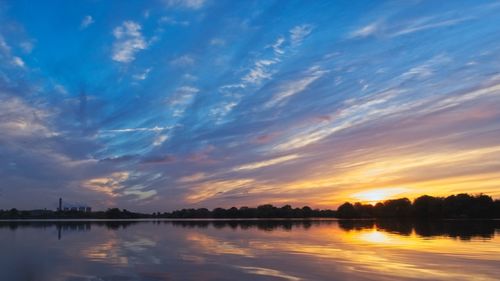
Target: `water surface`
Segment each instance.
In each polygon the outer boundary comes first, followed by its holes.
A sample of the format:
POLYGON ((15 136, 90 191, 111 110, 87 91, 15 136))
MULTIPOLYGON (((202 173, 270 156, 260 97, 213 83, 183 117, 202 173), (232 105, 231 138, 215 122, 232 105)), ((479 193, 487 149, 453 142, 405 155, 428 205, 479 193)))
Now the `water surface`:
POLYGON ((358 221, 327 221, 145 221, 39 222, 0 222, 0 280, 17 281, 50 281, 193 280, 439 280, 497 280, 500 275, 500 221, 446 221, 442 222, 358 221))

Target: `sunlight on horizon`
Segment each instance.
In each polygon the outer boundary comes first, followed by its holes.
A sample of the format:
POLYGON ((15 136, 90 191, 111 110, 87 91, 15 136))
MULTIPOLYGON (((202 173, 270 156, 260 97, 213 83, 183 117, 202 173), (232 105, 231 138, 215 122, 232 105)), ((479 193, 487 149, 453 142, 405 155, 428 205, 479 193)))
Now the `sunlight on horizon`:
POLYGON ((353 198, 363 203, 374 204, 390 199, 391 199, 408 191, 408 188, 399 187, 394 188, 390 188, 376 189, 364 191, 359 192, 352 195, 353 198))

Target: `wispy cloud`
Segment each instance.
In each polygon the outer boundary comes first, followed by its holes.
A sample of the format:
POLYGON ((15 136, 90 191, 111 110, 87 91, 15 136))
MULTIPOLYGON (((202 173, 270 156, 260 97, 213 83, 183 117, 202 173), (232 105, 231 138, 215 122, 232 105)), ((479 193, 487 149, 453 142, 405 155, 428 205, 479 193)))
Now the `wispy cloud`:
POLYGON ((35 46, 34 42, 28 40, 21 43, 20 42, 20 46, 24 52, 24 53, 29 54, 32 52, 35 46))
POLYGON ((183 55, 173 59, 171 62, 172 65, 177 66, 184 67, 193 65, 195 63, 195 59, 192 56, 188 55, 183 55))
POLYGON ((284 101, 292 96, 297 94, 305 90, 308 86, 328 72, 328 71, 320 69, 319 67, 313 67, 305 73, 303 78, 296 80, 284 83, 284 85, 280 88, 279 92, 274 95, 265 105, 266 108, 271 107, 282 104, 284 101))
POLYGON ((165 0, 168 6, 173 7, 178 7, 192 9, 196 10, 202 8, 206 2, 206 0, 165 0))
POLYGON ((285 38, 281 36, 274 42, 276 43, 272 44, 272 47, 276 55, 283 55, 285 53, 283 49, 282 48, 283 43, 285 42, 285 38))
POLYGON ((210 40, 210 45, 217 46, 224 46, 226 43, 224 39, 218 38, 214 38, 210 40))
POLYGON ((174 156, 170 155, 161 155, 157 156, 151 156, 144 159, 143 159, 142 163, 147 164, 167 164, 172 163, 176 161, 176 159, 174 156))
POLYGON ((159 23, 164 24, 172 25, 189 26, 190 24, 190 22, 185 20, 178 20, 172 17, 166 16, 164 16, 160 18, 159 23))
POLYGON ((86 15, 82 20, 80 24, 80 28, 83 29, 85 29, 91 25, 95 22, 92 16, 88 15, 86 15))
POLYGON ((138 132, 144 131, 149 132, 160 132, 171 129, 173 127, 164 127, 154 126, 156 127, 149 128, 145 127, 135 128, 129 128, 117 129, 101 130, 101 132, 108 133, 119 133, 138 132))
POLYGON ((116 27, 113 31, 113 35, 115 38, 115 42, 113 45, 113 50, 112 59, 118 62, 124 63, 128 63, 134 60, 136 55, 139 51, 144 50, 148 47, 148 45, 143 36, 141 32, 142 26, 136 22, 130 21, 124 21, 120 26, 116 27))
POLYGON ((143 71, 143 72, 135 74, 131 77, 133 77, 133 79, 138 80, 143 80, 147 79, 148 76, 152 69, 153 68, 148 68, 143 71))
POLYGON ((172 115, 174 118, 183 116, 186 109, 193 101, 196 95, 200 90, 197 88, 190 86, 182 86, 177 88, 172 96, 168 101, 168 102, 172 111, 172 115))
POLYGON ((373 36, 378 36, 397 37, 410 34, 417 32, 456 25, 462 22, 473 19, 470 17, 466 17, 446 19, 442 19, 435 17, 422 17, 424 18, 419 18, 396 22, 378 20, 361 27, 353 31, 349 35, 350 38, 363 38, 373 36))
POLYGON ((242 80, 247 83, 255 84, 259 84, 263 80, 271 78, 272 74, 270 69, 268 68, 272 65, 276 63, 276 60, 271 60, 264 59, 256 61, 254 66, 249 72, 246 76, 244 76, 242 80))
POLYGON ((1 134, 0 139, 14 139, 30 137, 41 139, 57 135, 58 133, 50 128, 50 119, 52 115, 51 111, 41 108, 37 108, 29 104, 19 97, 11 97, 0 93, 0 98, 2 101, 0 104, 0 128, 3 133, 1 134))
POLYGON ((291 154, 293 155, 288 155, 275 158, 258 162, 247 164, 242 165, 233 169, 233 171, 240 171, 253 170, 270 166, 279 164, 290 161, 295 160, 301 157, 300 155, 296 154, 291 154))
POLYGON ((351 31, 350 37, 352 38, 363 37, 367 37, 375 34, 379 31, 380 25, 380 23, 376 22, 374 22, 360 28, 352 32, 351 31))
POLYGON ((191 193, 186 196, 186 201, 193 203, 200 202, 238 189, 248 187, 253 183, 254 183, 254 179, 242 178, 244 179, 224 180, 218 180, 208 181, 201 184, 195 186, 191 191, 191 193))
POLYGON ((468 20, 473 19, 469 17, 465 17, 463 18, 459 18, 443 20, 435 20, 431 18, 425 18, 416 20, 395 30, 393 30, 390 34, 391 37, 395 37, 404 35, 416 32, 425 30, 438 28, 443 27, 452 26, 468 20))
POLYGON ((0 34, 0 59, 6 59, 7 63, 16 67, 23 68, 25 67, 25 63, 23 59, 21 57, 17 56, 14 55, 11 46, 5 41, 4 37, 0 34))
POLYGON ((183 183, 188 183, 197 182, 203 180, 204 180, 209 177, 206 173, 200 172, 194 174, 182 177, 178 179, 178 182, 183 183))
POLYGON ((5 40, 3 36, 0 35, 0 51, 2 51, 4 53, 10 53, 11 49, 10 47, 5 40))
POLYGON ((448 63, 452 63, 452 59, 445 55, 437 55, 428 60, 421 64, 413 67, 407 71, 400 76, 405 79, 416 78, 426 78, 434 74, 438 67, 440 67, 448 63))
POLYGON ((309 24, 305 24, 297 26, 296 26, 290 30, 290 37, 292 44, 296 45, 301 43, 308 35, 310 35, 313 29, 313 26, 309 24))

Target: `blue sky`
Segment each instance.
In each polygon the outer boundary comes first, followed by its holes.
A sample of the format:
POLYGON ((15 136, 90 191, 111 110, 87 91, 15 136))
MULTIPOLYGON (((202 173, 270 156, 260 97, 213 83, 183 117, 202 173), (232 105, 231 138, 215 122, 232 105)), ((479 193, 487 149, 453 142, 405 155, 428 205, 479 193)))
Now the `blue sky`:
POLYGON ((265 203, 334 207, 346 200, 366 200, 427 193, 437 195, 459 192, 485 192, 498 197, 500 193, 500 43, 500 1, 224 1, 202 0, 126 1, 96 1, 0 1, 0 208, 54 208, 60 195, 68 202, 103 208, 114 206, 143 211, 161 211, 184 207, 250 205, 265 203))

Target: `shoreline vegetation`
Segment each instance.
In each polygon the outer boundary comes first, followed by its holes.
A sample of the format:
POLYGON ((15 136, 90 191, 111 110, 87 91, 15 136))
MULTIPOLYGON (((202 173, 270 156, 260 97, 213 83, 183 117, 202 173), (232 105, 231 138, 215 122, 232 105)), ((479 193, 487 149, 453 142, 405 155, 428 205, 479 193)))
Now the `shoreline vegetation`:
POLYGON ((472 195, 463 193, 446 197, 436 197, 425 195, 419 197, 412 201, 407 198, 385 200, 374 205, 368 204, 347 202, 339 206, 337 210, 323 209, 313 209, 308 206, 297 208, 287 205, 280 207, 276 207, 270 204, 261 205, 255 208, 251 207, 216 208, 212 210, 205 208, 176 210, 171 212, 156 212, 151 214, 131 212, 125 209, 111 208, 106 211, 85 212, 71 211, 33 210, 21 211, 16 209, 0 210, 0 220, 11 219, 134 219, 153 218, 176 219, 264 219, 318 218, 361 219, 397 218, 403 219, 500 219, 500 200, 495 200, 490 196, 482 194, 472 195))

